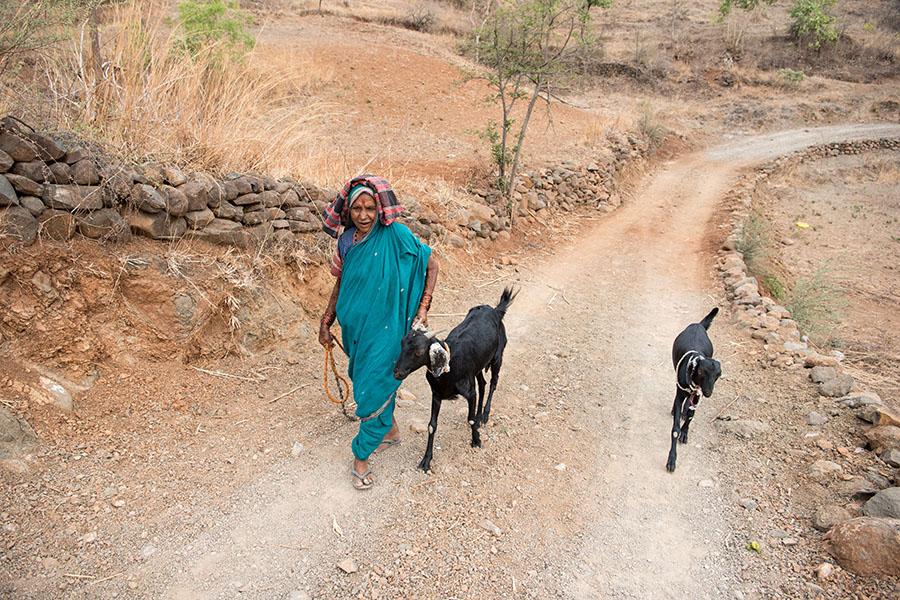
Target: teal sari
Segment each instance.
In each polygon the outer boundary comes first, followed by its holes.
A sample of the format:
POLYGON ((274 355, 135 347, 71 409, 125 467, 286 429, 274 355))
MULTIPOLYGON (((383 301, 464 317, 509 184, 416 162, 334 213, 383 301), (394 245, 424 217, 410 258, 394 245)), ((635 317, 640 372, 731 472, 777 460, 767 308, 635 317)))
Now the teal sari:
POLYGON ((401 382, 394 378, 393 369, 400 352, 401 341, 410 328, 423 294, 427 267, 431 249, 419 241, 405 225, 395 222, 386 227, 378 219, 365 239, 351 246, 344 259, 336 313, 341 327, 344 347, 349 357, 348 373, 353 384, 353 393, 357 406, 356 415, 365 419, 385 406, 380 415, 361 423, 359 432, 352 442, 353 455, 360 460, 366 460, 379 445, 391 428, 396 394, 401 382))

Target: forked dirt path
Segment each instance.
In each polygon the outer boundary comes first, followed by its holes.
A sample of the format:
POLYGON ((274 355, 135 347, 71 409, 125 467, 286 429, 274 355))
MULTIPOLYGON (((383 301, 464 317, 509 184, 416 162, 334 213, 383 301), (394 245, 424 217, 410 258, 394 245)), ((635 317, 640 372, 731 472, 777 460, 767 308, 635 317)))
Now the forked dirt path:
MULTIPOLYGON (((811 144, 900 134, 898 125, 862 125, 793 131, 742 139, 663 165, 620 210, 585 227, 581 236, 561 247, 541 265, 518 273, 522 291, 507 318, 510 343, 483 449, 469 449, 463 402, 448 403, 441 413, 432 475, 415 470, 425 439, 405 426, 412 419, 427 420, 429 402, 422 374, 415 374, 407 385, 420 399, 398 410, 406 440, 374 460, 377 487, 363 494, 350 488, 348 444, 355 428, 340 419, 309 423, 315 444, 231 497, 195 507, 172 507, 172 519, 189 512, 196 526, 153 541, 154 553, 127 573, 141 596, 175 598, 677 598, 726 598, 743 589, 735 559, 741 543, 729 537, 726 519, 731 508, 717 482, 715 434, 707 420, 733 396, 725 334, 711 332, 726 375, 692 427, 690 443, 680 448, 677 472, 665 472, 672 393, 671 339, 687 324, 698 320, 719 301, 707 236, 717 203, 741 168, 811 144), (335 565, 350 558, 359 571, 347 575, 335 565)), ((441 311, 463 311, 476 302, 493 302, 512 279, 442 294, 441 311)), ((83 592, 103 595, 105 583, 83 592)))

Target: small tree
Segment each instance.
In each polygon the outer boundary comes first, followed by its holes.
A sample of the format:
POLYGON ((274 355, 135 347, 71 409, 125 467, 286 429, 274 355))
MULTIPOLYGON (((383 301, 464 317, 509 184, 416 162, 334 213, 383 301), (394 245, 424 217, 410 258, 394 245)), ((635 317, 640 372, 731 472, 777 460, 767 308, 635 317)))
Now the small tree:
POLYGON ((46 48, 61 39, 61 31, 77 22, 104 0, 0 0, 0 74, 26 54, 46 48))
POLYGON ((236 1, 230 0, 182 0, 178 5, 178 20, 182 30, 182 47, 190 55, 196 57, 201 51, 205 51, 218 44, 220 52, 239 56, 253 48, 256 40, 244 29, 252 23, 250 15, 240 10, 236 1))
POLYGON ((490 69, 485 77, 496 92, 492 97, 499 101, 501 112, 501 123, 489 125, 484 134, 491 144, 491 154, 498 171, 498 186, 507 199, 511 219, 515 221, 516 211, 512 204, 512 197, 521 155, 528 127, 537 101, 543 98, 549 108, 552 98, 551 88, 555 81, 573 71, 571 57, 577 44, 590 44, 587 28, 591 7, 610 4, 607 0, 520 0, 501 3, 475 32, 473 40, 474 51, 479 60, 490 69), (524 102, 524 115, 518 124, 513 117, 515 109, 520 106, 520 101, 524 102))
POLYGON ((836 4, 836 0, 796 0, 789 14, 792 20, 791 33, 797 40, 818 51, 824 45, 836 42, 839 36, 837 28, 837 19, 831 12, 832 7, 836 4))
POLYGON ((727 17, 735 7, 745 11, 752 11, 761 6, 765 5, 770 6, 774 4, 777 0, 721 0, 719 7, 719 13, 722 18, 727 17))

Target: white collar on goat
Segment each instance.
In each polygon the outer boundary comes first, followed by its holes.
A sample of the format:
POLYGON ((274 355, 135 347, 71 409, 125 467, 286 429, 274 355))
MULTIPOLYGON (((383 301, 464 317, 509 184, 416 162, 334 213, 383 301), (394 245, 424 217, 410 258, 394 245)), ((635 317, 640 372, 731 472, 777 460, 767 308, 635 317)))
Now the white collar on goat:
MULTIPOLYGON (((691 350, 682 355, 676 366, 676 384, 679 389, 693 396, 699 393, 701 387, 694 382, 692 373, 695 371, 697 363, 705 357, 698 351, 691 350), (680 376, 680 368, 682 363, 690 354, 691 356, 687 364, 685 373, 687 381, 686 387, 681 385, 680 376)), ((692 402, 692 408, 695 403, 692 402)))

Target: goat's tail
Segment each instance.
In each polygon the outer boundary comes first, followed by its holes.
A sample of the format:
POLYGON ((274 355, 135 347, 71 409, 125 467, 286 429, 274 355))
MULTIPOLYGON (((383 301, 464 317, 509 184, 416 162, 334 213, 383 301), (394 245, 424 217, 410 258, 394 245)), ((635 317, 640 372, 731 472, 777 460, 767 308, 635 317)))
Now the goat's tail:
POLYGON ((500 315, 502 319, 505 315, 508 308, 512 303, 518 294, 518 290, 514 290, 510 286, 504 289, 499 302, 495 309, 500 315))
POLYGON ((707 331, 711 325, 713 320, 718 313, 718 307, 714 307, 709 314, 704 317, 700 322, 700 323, 707 331))

